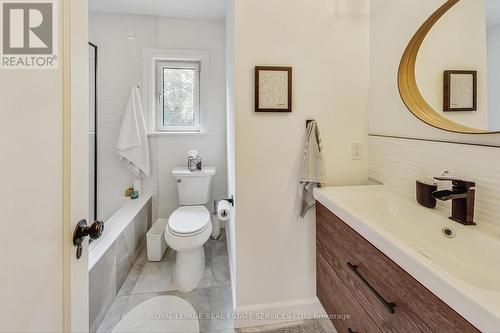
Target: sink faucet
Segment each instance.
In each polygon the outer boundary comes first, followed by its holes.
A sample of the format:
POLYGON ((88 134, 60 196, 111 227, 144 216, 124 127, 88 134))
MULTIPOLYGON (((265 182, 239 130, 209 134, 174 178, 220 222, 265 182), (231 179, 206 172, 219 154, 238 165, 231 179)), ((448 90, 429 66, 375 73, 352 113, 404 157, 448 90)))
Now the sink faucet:
POLYGON ((474 182, 458 179, 453 177, 442 176, 433 178, 436 180, 441 181, 451 181, 452 185, 452 190, 441 190, 433 192, 432 196, 436 199, 443 201, 452 200, 452 213, 450 219, 451 219, 464 225, 475 225, 474 220, 475 184, 474 182))

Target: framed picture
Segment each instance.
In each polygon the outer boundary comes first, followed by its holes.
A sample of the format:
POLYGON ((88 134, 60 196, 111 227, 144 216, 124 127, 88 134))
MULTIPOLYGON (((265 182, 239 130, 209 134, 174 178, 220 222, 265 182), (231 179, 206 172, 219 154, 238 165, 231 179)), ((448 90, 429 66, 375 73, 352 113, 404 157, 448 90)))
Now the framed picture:
POLYGON ((477 111, 477 71, 455 70, 448 70, 444 72, 444 111, 450 112, 451 111, 477 111))
POLYGON ((292 67, 287 67, 255 66, 255 112, 292 112, 292 67))

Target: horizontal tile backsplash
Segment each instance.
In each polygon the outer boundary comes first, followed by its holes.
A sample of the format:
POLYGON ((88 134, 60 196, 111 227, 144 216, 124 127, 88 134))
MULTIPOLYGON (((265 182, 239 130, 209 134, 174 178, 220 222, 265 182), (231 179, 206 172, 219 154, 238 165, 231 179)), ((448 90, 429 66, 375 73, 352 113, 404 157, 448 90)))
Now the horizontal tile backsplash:
MULTIPOLYGON (((369 163, 368 174, 371 179, 382 183, 389 187, 397 194, 411 199, 415 199, 415 180, 423 177, 429 180, 438 175, 444 170, 449 170, 452 175, 469 179, 476 182, 476 195, 475 218, 478 223, 487 223, 500 229, 500 166, 500 148, 448 143, 384 137, 370 136, 368 142, 369 163)), ((446 217, 450 214, 450 202, 439 202, 436 212, 446 217)), ((443 183, 440 187, 445 187, 450 185, 443 183)))

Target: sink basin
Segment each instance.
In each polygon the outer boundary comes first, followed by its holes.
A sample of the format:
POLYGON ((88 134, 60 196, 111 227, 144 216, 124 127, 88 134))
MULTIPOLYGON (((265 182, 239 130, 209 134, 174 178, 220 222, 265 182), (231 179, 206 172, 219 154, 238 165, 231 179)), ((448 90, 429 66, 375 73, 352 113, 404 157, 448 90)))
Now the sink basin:
POLYGON ((396 198, 380 191, 343 200, 342 204, 351 211, 355 211, 358 216, 365 220, 369 220, 396 238, 400 240, 449 273, 474 286, 494 291, 500 291, 500 235, 483 232, 480 228, 464 226, 436 214, 431 210, 419 206, 411 202, 396 198))
POLYGON ((398 196, 382 185, 319 188, 313 191, 316 199, 426 287, 482 331, 491 332, 497 331, 500 326, 500 231, 477 220, 477 226, 464 226, 447 218, 442 210, 425 208, 419 205, 413 200, 398 196))

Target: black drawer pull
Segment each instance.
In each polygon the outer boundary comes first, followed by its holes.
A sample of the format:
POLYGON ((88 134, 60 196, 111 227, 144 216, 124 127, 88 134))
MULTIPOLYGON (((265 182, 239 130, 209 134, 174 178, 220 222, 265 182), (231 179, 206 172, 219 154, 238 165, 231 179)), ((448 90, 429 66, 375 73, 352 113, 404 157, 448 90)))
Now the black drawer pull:
POLYGON ((361 279, 364 283, 373 293, 378 299, 386 308, 390 313, 395 313, 395 310, 396 304, 391 302, 387 302, 377 290, 370 285, 370 284, 363 276, 358 270, 358 266, 354 265, 349 262, 347 262, 347 264, 352 271, 361 279))
POLYGON ((350 333, 359 333, 355 331, 350 328, 348 328, 347 332, 350 333))

